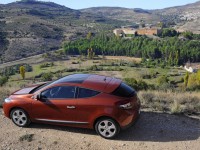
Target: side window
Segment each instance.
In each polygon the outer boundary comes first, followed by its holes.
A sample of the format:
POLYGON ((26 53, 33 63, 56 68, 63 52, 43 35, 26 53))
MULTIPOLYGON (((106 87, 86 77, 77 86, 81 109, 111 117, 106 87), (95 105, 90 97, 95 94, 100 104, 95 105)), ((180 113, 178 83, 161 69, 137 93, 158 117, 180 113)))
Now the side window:
POLYGON ((89 89, 79 88, 79 91, 78 98, 87 98, 92 97, 100 93, 101 92, 94 91, 89 89))
POLYGON ((46 90, 41 93, 42 98, 47 99, 59 99, 70 98, 74 98, 75 96, 75 87, 71 86, 57 86, 59 87, 54 87, 46 90))

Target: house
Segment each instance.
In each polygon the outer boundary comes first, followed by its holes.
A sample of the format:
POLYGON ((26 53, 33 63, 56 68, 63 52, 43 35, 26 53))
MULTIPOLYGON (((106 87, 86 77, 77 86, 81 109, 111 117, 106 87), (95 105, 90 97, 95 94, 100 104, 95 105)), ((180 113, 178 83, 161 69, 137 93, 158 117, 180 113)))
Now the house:
POLYGON ((113 33, 117 36, 122 36, 131 35, 135 35, 136 31, 134 28, 120 28, 122 29, 117 29, 113 30, 113 33))
POLYGON ((200 63, 186 63, 186 65, 184 67, 185 70, 189 72, 194 73, 198 71, 199 69, 200 71, 200 63))
POLYGON ((162 31, 162 29, 161 28, 153 27, 148 27, 144 28, 141 28, 137 30, 137 34, 140 35, 159 35, 162 31))
POLYGON ((161 33, 162 31, 162 29, 161 28, 153 27, 146 27, 137 29, 128 27, 129 28, 124 27, 122 28, 113 30, 113 33, 117 36, 123 36, 125 37, 127 35, 135 35, 137 33, 139 35, 157 35, 161 33))

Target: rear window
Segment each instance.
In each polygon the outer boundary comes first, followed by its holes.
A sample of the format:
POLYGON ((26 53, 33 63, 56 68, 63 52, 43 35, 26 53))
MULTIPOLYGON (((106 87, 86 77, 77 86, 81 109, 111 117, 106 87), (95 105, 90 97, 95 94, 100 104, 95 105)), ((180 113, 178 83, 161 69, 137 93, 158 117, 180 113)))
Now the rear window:
POLYGON ((114 95, 122 97, 131 97, 135 95, 135 90, 126 84, 122 82, 118 88, 114 91, 111 93, 114 95))
POLYGON ((88 89, 83 88, 79 88, 79 91, 78 98, 87 98, 95 96, 100 93, 100 92, 88 89))

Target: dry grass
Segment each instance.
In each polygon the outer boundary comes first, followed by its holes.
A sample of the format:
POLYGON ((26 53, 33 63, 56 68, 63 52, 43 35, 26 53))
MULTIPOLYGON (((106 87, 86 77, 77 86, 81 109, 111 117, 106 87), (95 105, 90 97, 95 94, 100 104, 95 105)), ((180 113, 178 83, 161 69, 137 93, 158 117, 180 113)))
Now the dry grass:
POLYGON ((192 114, 199 114, 200 112, 200 93, 198 92, 175 92, 167 91, 169 92, 159 91, 142 91, 138 93, 139 98, 140 98, 142 105, 143 108, 145 109, 149 109, 152 111, 156 111, 169 112, 173 114, 185 113, 192 114))
POLYGON ((0 87, 0 106, 1 108, 4 101, 4 99, 8 97, 10 94, 20 88, 18 86, 14 87, 16 86, 12 87, 0 87))
POLYGON ((109 60, 121 60, 133 62, 140 63, 142 59, 140 58, 133 57, 119 56, 106 56, 105 58, 109 60))

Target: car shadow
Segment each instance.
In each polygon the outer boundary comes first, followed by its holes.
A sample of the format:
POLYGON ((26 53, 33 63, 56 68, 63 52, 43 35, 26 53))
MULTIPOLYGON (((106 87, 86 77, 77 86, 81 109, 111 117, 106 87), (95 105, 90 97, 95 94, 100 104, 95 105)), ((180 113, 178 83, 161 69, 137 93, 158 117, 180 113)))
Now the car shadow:
POLYGON ((181 115, 173 115, 161 113, 146 112, 142 112, 140 117, 138 121, 135 125, 128 129, 122 132, 121 133, 117 140, 130 141, 147 141, 160 142, 181 141, 195 140, 199 138, 200 136, 200 120, 196 119, 194 119, 181 115))
MULTIPOLYGON (((115 139, 115 140, 124 141, 147 141, 160 142, 181 141, 189 141, 198 139, 200 136, 200 120, 198 119, 194 119, 181 115, 173 115, 161 113, 147 112, 141 112, 140 118, 139 119, 136 123, 136 124, 129 128, 120 132, 120 133, 115 139)), ((77 128, 60 126, 51 125, 34 123, 30 126, 31 128, 50 129, 60 130, 70 132, 85 134, 98 136, 94 130, 77 128)))

